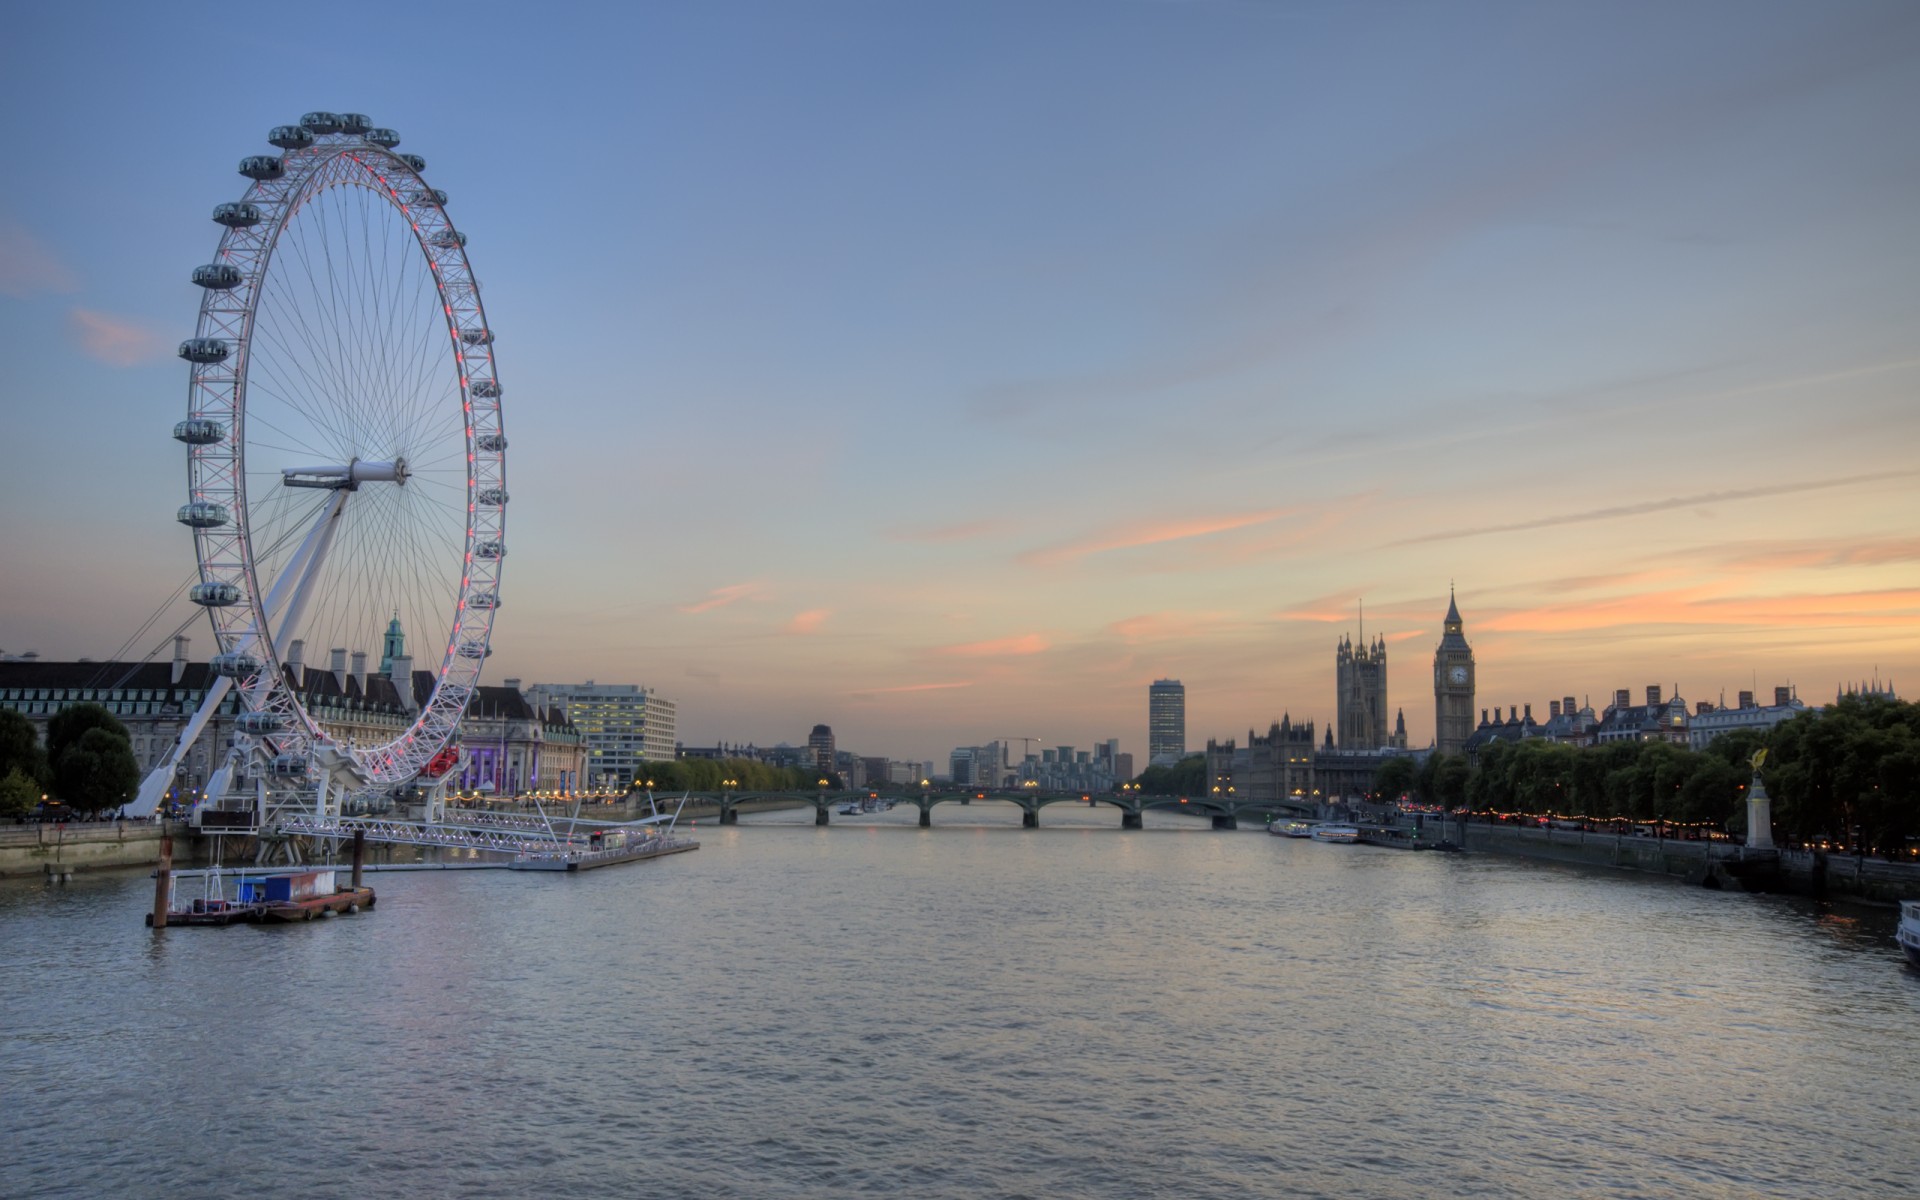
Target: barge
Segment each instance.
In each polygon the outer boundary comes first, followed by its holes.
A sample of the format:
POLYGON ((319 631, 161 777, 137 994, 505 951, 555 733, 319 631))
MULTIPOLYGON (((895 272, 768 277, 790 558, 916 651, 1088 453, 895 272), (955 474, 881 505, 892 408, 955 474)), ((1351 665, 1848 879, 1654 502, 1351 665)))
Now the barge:
POLYGON ((230 874, 217 869, 179 875, 203 879, 203 895, 183 902, 169 893, 163 920, 156 921, 154 912, 145 915, 148 926, 224 926, 239 923, 285 923, 305 921, 335 914, 349 914, 374 907, 376 900, 374 889, 363 885, 338 886, 334 869, 263 873, 242 872, 230 874), (230 880, 234 885, 232 897, 226 896, 224 884, 230 880))

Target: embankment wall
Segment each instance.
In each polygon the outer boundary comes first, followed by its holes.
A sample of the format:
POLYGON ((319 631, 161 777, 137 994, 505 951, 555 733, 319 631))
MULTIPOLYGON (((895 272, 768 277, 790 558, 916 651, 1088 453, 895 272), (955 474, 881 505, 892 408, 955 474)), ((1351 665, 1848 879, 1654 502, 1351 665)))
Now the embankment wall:
MULTIPOLYGON (((1468 850, 1665 875, 1695 883, 1730 882, 1718 865, 1736 857, 1738 847, 1726 842, 1688 841, 1468 822, 1447 827, 1456 841, 1468 850)), ((1883 903, 1920 898, 1920 865, 1880 861, 1818 851, 1783 851, 1780 855, 1781 876, 1788 891, 1815 896, 1843 896, 1883 903)))

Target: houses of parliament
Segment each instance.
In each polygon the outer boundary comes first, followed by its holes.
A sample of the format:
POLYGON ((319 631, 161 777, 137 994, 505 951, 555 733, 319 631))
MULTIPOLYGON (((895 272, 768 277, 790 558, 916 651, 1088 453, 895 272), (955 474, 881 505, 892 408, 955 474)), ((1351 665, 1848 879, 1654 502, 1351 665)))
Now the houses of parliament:
MULTIPOLYGON (((1358 639, 1342 636, 1335 648, 1336 718, 1317 743, 1315 722, 1294 723, 1287 713, 1263 735, 1250 729, 1245 743, 1209 739, 1206 750, 1209 785, 1244 798, 1308 803, 1369 792, 1375 774, 1385 760, 1410 752, 1404 712, 1396 709, 1391 730, 1388 725, 1387 645, 1384 636, 1366 642, 1363 629, 1358 639)), ((1471 734, 1476 665, 1452 591, 1433 660, 1436 724, 1432 747, 1439 753, 1461 754, 1471 734)))

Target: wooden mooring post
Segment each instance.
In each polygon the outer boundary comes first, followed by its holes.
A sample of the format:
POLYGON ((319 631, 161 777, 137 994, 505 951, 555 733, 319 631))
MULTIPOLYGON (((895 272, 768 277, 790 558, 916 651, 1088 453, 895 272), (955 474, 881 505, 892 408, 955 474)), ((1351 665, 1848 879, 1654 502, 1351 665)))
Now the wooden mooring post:
POLYGON ((167 925, 171 887, 172 837, 164 834, 160 840, 160 852, 159 865, 155 875, 156 884, 153 910, 148 919, 148 924, 154 929, 164 929, 167 925))

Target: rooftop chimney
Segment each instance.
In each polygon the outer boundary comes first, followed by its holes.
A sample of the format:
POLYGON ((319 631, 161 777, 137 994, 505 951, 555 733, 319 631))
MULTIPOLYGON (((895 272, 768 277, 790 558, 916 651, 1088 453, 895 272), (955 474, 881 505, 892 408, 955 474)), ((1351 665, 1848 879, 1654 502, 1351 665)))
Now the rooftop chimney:
POLYGON ((1741 709, 1749 709, 1755 707, 1755 695, 1753 691, 1747 690, 1738 691, 1738 707, 1741 709))
POLYGON ((344 693, 346 688, 347 674, 347 651, 343 648, 336 647, 329 650, 329 671, 333 676, 340 691, 344 693))
POLYGON ((174 640, 174 653, 171 669, 171 686, 178 686, 181 682, 187 665, 188 647, 190 640, 187 635, 175 635, 174 640))
POLYGON ((1527 723, 1532 721, 1531 710, 1531 705, 1529 703, 1524 706, 1525 710, 1524 715, 1524 719, 1527 723))
POLYGON ((1657 706, 1661 704, 1662 700, 1662 693, 1660 685, 1647 685, 1646 689, 1647 703, 1648 706, 1657 706))
POLYGON ((1562 712, 1561 700, 1554 700, 1550 702, 1549 710, 1550 712, 1550 719, 1559 717, 1562 712))
POLYGON ((1790 687, 1776 686, 1774 690, 1774 705, 1782 707, 1789 705, 1792 699, 1790 687))
POLYGON ((1570 695, 1563 697, 1562 704, 1562 712, 1569 717, 1576 715, 1577 711, 1574 697, 1570 695))
POLYGON ((1704 714, 1712 712, 1714 709, 1713 702, 1705 700, 1696 701, 1696 714, 1704 714))
POLYGON ((1622 688, 1616 690, 1613 708, 1620 710, 1624 710, 1630 706, 1630 690, 1622 688))
POLYGON ((1483 707, 1481 714, 1480 725, 1483 727, 1488 724, 1488 709, 1483 707))
POLYGON ((522 680, 518 678, 507 678, 502 681, 503 686, 516 691, 521 689, 522 680))
POLYGON ((417 710, 417 704, 412 683, 413 660, 411 656, 402 655, 393 657, 390 670, 390 678, 404 708, 410 712, 417 710))
POLYGON ((363 651, 354 651, 351 656, 352 665, 350 673, 357 685, 363 699, 366 693, 367 677, 367 654, 363 651))

